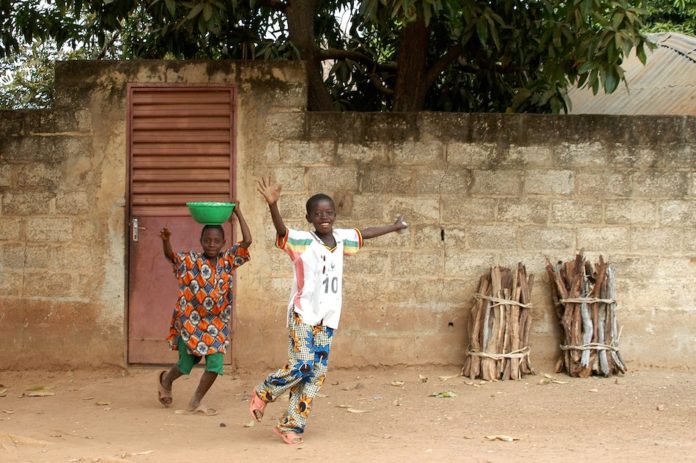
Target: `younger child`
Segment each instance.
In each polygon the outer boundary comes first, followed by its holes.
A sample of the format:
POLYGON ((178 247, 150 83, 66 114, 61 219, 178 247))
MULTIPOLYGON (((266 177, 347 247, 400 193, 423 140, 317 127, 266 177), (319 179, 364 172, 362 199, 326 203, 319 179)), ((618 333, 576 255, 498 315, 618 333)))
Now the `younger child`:
POLYGON ((193 413, 210 415, 218 413, 213 409, 202 406, 201 401, 219 375, 223 375, 223 360, 228 346, 229 324, 232 312, 232 277, 234 270, 249 260, 248 248, 252 242, 251 233, 241 211, 239 202, 235 201, 236 205, 234 211, 241 229, 242 241, 223 251, 225 243, 224 229, 219 225, 205 225, 202 230, 200 240, 203 252, 190 251, 173 253, 170 241, 171 232, 165 227, 160 232, 165 257, 172 262, 179 286, 179 297, 173 313, 168 340, 171 348, 179 353, 179 362, 167 371, 161 371, 158 376, 158 399, 163 406, 168 407, 172 404, 172 382, 183 375, 188 375, 194 366, 205 356, 205 371, 202 375, 198 386, 188 405, 188 410, 193 413))
POLYGON ((270 178, 258 181, 258 190, 268 203, 273 223, 277 233, 276 245, 290 256, 294 271, 293 287, 288 305, 289 361, 284 367, 268 375, 264 381, 256 386, 251 398, 249 408, 254 419, 261 421, 266 405, 274 401, 289 389, 290 397, 288 408, 273 431, 287 444, 303 444, 302 434, 312 407, 312 403, 325 379, 333 334, 338 325, 341 312, 342 292, 343 256, 355 254, 363 246, 363 240, 404 229, 408 226, 399 215, 394 224, 362 229, 332 229, 336 216, 334 201, 327 195, 317 194, 309 198, 306 204, 306 219, 315 229, 310 232, 286 228, 277 205, 281 191, 281 185, 271 183, 270 178))

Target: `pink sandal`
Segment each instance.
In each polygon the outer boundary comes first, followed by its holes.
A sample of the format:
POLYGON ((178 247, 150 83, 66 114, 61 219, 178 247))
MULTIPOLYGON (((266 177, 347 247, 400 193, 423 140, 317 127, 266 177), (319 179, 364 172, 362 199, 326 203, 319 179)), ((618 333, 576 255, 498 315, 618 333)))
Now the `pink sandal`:
POLYGON ((291 431, 285 432, 280 431, 277 427, 273 427, 273 432, 281 438, 285 444, 292 445, 300 445, 304 443, 303 439, 300 435, 296 433, 291 431))
POLYGON ((260 398, 254 390, 249 406, 249 411, 251 415, 257 422, 261 422, 264 412, 267 403, 260 398))

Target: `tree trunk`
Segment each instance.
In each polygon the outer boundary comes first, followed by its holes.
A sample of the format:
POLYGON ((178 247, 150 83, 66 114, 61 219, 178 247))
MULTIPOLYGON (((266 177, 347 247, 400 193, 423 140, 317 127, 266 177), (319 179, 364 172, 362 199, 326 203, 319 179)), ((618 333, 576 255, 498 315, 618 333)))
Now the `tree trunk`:
POLYGON ((394 97, 393 111, 402 112, 423 110, 425 103, 425 98, 428 88, 426 76, 426 60, 429 30, 425 22, 421 11, 415 21, 407 23, 402 32, 399 43, 399 49, 397 63, 397 74, 394 97))
POLYGON ((285 10, 288 25, 289 39, 298 50, 301 58, 306 62, 306 76, 308 87, 308 111, 332 111, 332 99, 324 83, 322 71, 322 62, 319 56, 319 50, 315 44, 314 25, 314 18, 318 0, 294 0, 288 1, 285 10))

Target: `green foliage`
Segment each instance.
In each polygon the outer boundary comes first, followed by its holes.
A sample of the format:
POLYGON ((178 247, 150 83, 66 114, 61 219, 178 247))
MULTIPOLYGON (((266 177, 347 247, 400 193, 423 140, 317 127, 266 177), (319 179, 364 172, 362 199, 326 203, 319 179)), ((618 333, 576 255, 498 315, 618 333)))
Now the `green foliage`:
POLYGON ((581 0, 563 1, 541 0, 526 2, 515 0, 365 0, 361 10, 369 22, 382 25, 391 24, 399 28, 401 23, 411 20, 413 4, 422 9, 430 27, 428 67, 435 65, 448 49, 457 46, 461 49, 458 57, 438 77, 426 99, 426 109, 456 111, 560 112, 567 109, 565 90, 576 83, 589 86, 596 93, 601 90, 611 94, 623 79, 622 60, 634 49, 643 57, 647 43, 640 30, 642 11, 635 0, 581 0))
MULTIPOLYGON (((568 107, 564 94, 569 85, 587 85, 595 92, 613 92, 623 79, 622 61, 633 50, 644 58, 646 41, 641 31, 644 11, 638 7, 639 0, 325 0, 318 0, 312 15, 313 30, 307 31, 325 65, 324 82, 336 109, 383 111, 392 109, 398 77, 414 70, 398 66, 400 44, 408 24, 422 20, 427 29, 425 62, 409 65, 424 66, 426 78, 416 84, 424 86, 426 98, 422 109, 444 111, 489 112, 561 112, 568 107), (338 11, 351 20, 342 24, 338 11)), ((67 45, 86 50, 92 58, 245 59, 302 59, 288 28, 288 2, 277 0, 98 0, 87 2, 76 0, 0 0, 0 15, 3 27, 0 31, 0 57, 19 51, 24 43, 54 40, 58 51, 67 45)), ((696 0, 675 0, 686 7, 696 0)))
POLYGON ((677 32, 696 37, 696 0, 646 0, 645 7, 647 14, 645 18, 645 32, 677 32))
POLYGON ((84 50, 74 51, 56 50, 55 45, 36 42, 30 46, 25 46, 20 49, 20 53, 1 59, 0 60, 0 109, 43 108, 51 105, 53 100, 52 89, 54 77, 54 60, 85 59, 84 50))

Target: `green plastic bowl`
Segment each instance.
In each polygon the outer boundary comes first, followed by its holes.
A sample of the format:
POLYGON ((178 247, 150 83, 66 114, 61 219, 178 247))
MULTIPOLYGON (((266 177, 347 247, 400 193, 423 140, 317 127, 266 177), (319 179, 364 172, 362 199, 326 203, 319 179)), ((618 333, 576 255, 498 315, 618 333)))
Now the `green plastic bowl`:
POLYGON ((186 203, 193 218, 199 223, 206 225, 220 225, 226 222, 230 217, 236 205, 235 203, 223 202, 188 202, 186 203))

